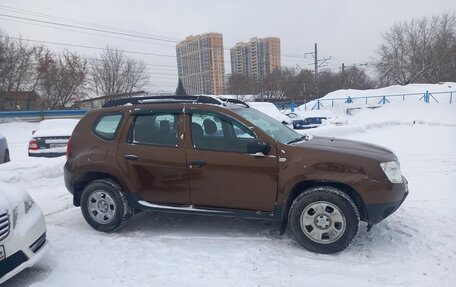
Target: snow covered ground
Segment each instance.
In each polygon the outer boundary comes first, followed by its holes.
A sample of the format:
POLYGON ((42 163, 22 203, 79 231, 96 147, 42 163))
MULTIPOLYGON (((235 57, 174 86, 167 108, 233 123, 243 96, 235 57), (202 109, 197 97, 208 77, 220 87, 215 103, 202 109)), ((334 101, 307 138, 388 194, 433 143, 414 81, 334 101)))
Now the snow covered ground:
POLYGON ((65 158, 45 159, 27 157, 27 143, 37 123, 15 122, 0 124, 0 132, 9 140, 12 162, 0 166, 0 181, 4 181, 27 190, 45 213, 48 229, 48 236, 53 245, 51 252, 37 265, 9 281, 6 286, 326 286, 434 286, 456 286, 456 105, 419 104, 406 106, 392 105, 373 110, 360 110, 353 115, 337 114, 347 120, 348 126, 329 126, 303 131, 316 135, 334 136, 365 141, 385 146, 393 150, 399 157, 403 173, 409 181, 410 195, 398 211, 367 233, 364 224, 356 241, 345 251, 336 255, 321 255, 312 253, 300 247, 288 234, 277 236, 275 224, 265 221, 154 213, 140 213, 122 230, 113 234, 106 234, 95 231, 85 222, 79 209, 72 206, 72 198, 64 187, 62 171, 65 158))

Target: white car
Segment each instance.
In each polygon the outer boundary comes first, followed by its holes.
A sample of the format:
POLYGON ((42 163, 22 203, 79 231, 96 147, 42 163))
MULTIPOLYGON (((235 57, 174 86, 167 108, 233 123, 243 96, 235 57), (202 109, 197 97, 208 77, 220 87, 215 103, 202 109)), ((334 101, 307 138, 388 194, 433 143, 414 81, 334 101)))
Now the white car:
POLYGON ((36 131, 33 131, 33 136, 29 143, 28 150, 28 155, 31 157, 56 157, 65 155, 68 141, 75 127, 79 121, 78 119, 52 119, 41 121, 36 131))
POLYGON ((40 260, 50 249, 50 244, 46 239, 46 227, 44 217, 41 210, 27 193, 1 181, 0 183, 0 285, 18 273, 27 268, 32 266, 40 260))

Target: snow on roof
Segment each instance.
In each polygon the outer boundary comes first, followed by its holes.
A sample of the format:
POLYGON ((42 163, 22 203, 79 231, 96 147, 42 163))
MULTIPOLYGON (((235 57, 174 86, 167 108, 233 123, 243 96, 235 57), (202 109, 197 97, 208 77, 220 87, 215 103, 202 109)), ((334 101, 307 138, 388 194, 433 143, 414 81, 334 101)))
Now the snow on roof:
POLYGON ((45 120, 41 121, 35 133, 34 132, 34 137, 60 136, 71 136, 72 132, 79 121, 78 119, 51 119, 49 120, 45 120))

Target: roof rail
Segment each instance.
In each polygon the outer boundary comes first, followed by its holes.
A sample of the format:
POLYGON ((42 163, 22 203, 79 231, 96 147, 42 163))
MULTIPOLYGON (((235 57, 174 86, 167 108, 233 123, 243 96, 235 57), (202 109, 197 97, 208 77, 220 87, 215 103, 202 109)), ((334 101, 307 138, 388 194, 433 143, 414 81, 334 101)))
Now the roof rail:
POLYGON ((154 96, 138 97, 134 97, 118 99, 111 100, 107 102, 102 106, 103 108, 108 107, 112 107, 126 105, 134 105, 152 103, 178 103, 176 102, 185 103, 200 103, 209 104, 224 105, 223 101, 211 96, 199 95, 201 96, 154 96))
POLYGON ((248 104, 241 100, 237 99, 221 97, 218 97, 216 98, 226 103, 230 103, 235 104, 242 105, 248 108, 249 107, 251 107, 248 104))

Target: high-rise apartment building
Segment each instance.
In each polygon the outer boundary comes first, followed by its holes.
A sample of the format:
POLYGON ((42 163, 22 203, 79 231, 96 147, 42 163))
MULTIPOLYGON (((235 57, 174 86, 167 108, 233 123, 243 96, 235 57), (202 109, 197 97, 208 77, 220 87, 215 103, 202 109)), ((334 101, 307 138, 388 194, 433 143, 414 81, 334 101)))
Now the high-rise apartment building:
POLYGON ((261 81, 275 69, 281 67, 280 48, 280 38, 272 37, 268 37, 266 38, 252 38, 248 43, 242 42, 237 43, 234 47, 230 49, 231 61, 231 69, 233 74, 242 74, 261 81))
POLYGON ((224 93, 225 81, 224 62, 223 35, 219 33, 207 33, 200 35, 190 36, 176 45, 176 52, 179 78, 181 79, 187 94, 191 95, 204 94, 218 95, 224 93))

